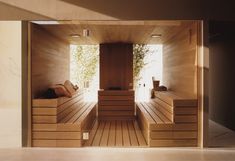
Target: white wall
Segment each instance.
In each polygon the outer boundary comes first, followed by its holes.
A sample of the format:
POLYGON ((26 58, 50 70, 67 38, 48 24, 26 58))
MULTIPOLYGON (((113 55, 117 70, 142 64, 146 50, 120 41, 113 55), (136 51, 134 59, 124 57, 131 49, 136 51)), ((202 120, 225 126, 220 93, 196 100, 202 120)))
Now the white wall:
POLYGON ((21 147, 21 21, 0 21, 0 147, 21 147))

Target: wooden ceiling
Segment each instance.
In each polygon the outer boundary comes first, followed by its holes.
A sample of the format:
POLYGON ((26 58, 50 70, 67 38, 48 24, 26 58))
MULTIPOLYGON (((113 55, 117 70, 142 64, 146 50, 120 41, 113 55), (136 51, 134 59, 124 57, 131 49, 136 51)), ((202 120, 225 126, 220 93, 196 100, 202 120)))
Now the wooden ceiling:
POLYGON ((39 22, 33 22, 41 25, 40 26, 52 34, 72 44, 86 45, 108 43, 123 43, 146 44, 161 44, 173 36, 179 30, 184 26, 193 22, 191 21, 56 21, 53 23, 45 21, 43 24, 39 22), (83 29, 88 29, 90 33, 89 37, 83 36, 83 29), (154 34, 159 34, 162 36, 159 38, 153 38, 150 36, 154 34), (74 34, 78 34, 81 36, 78 38, 74 38, 70 36, 74 34))

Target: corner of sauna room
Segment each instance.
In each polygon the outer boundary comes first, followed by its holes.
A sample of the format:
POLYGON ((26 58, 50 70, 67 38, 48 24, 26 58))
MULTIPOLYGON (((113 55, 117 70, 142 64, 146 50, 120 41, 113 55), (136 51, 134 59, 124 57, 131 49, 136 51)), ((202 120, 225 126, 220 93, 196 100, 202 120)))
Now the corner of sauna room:
POLYGON ((175 21, 131 22, 76 22, 59 21, 55 24, 37 21, 29 23, 30 33, 31 84, 32 112, 32 128, 28 135, 32 147, 80 147, 85 146, 106 147, 173 147, 178 146, 195 147, 200 146, 201 138, 199 121, 198 88, 198 60, 200 37, 200 21, 175 21), (63 97, 55 97, 55 93, 64 89, 66 80, 71 80, 73 89, 65 89, 63 97), (72 92, 72 96, 67 97, 66 91, 72 92), (51 88, 56 89, 52 92, 51 88))

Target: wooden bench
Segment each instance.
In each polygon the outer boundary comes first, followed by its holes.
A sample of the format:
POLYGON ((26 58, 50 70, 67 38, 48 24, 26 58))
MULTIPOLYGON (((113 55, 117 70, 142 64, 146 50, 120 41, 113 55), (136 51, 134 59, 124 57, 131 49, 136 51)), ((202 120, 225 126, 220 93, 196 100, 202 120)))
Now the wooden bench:
POLYGON ((33 118, 32 146, 35 147, 81 147, 85 142, 82 137, 84 132, 89 132, 91 129, 94 122, 96 118, 96 114, 97 110, 96 107, 96 103, 84 102, 83 99, 83 93, 80 89, 72 98, 63 97, 55 99, 33 99, 33 106, 32 111, 33 115, 32 120, 33 118))
POLYGON ((198 125, 197 120, 198 114, 198 104, 196 99, 183 98, 178 96, 172 92, 155 92, 155 98, 150 100, 149 102, 136 102, 137 109, 136 110, 137 120, 139 124, 146 141, 150 147, 181 147, 185 146, 192 147, 197 146, 198 125))

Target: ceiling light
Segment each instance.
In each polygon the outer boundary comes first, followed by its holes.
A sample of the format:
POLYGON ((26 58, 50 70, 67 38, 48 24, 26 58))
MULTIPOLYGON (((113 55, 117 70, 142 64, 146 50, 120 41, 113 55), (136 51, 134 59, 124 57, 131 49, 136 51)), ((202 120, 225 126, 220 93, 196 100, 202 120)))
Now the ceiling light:
POLYGON ((71 34, 70 37, 75 38, 79 38, 82 37, 78 34, 71 34))
POLYGON ((85 37, 89 37, 90 35, 90 30, 86 29, 83 29, 83 36, 85 37))
POLYGON ((60 23, 57 21, 30 21, 33 23, 40 25, 56 25, 60 23))
POLYGON ((159 38, 163 35, 159 34, 152 34, 151 37, 154 38, 159 38))

